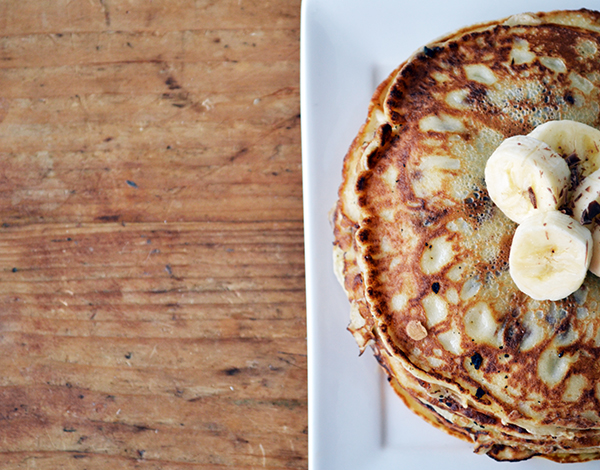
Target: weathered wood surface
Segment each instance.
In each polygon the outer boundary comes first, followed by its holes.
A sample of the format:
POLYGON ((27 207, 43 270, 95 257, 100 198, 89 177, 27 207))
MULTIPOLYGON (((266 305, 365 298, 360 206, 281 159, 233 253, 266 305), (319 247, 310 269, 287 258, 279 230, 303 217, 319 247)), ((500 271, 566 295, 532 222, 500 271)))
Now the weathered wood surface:
POLYGON ((306 350, 299 105, 299 41, 300 1, 228 0, 55 0, 0 0, 0 411, 0 469, 128 469, 307 468, 307 421, 306 350))

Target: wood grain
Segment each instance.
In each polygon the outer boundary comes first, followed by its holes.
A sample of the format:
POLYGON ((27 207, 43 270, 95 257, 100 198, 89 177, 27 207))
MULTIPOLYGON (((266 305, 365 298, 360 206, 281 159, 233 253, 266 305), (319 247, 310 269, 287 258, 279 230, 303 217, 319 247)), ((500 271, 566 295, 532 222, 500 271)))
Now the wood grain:
POLYGON ((270 2, 254 0, 117 0, 0 1, 0 369, 0 469, 128 469, 307 468, 307 387, 299 96, 299 45, 300 1, 270 2))

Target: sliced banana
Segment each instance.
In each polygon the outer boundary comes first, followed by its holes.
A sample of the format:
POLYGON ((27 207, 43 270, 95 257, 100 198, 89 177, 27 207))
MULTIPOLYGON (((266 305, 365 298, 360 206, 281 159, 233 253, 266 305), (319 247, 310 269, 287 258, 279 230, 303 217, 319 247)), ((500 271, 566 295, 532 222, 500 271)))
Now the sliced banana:
POLYGON ((583 225, 590 224, 597 215, 600 214, 600 170, 597 170, 584 179, 575 190, 572 197, 573 217, 583 225))
POLYGON ((584 177, 592 173, 600 168, 600 131, 590 126, 579 122, 568 120, 560 120, 558 121, 549 121, 538 126, 528 135, 546 143, 557 153, 567 160, 567 163, 572 166, 577 163, 584 177))
POLYGON ((600 225, 595 225, 592 231, 592 235, 593 251, 589 269, 595 275, 600 277, 600 225))
POLYGON ((570 179, 570 172, 568 164, 544 142, 529 136, 515 136, 505 140, 488 159, 485 170, 485 179, 489 195, 493 201, 507 217, 517 223, 521 223, 524 219, 536 212, 555 210, 564 202, 570 179))
POLYGON ((509 272, 517 287, 524 293, 537 300, 558 300, 566 297, 577 290, 583 284, 592 256, 592 236, 590 230, 580 224, 571 217, 558 211, 538 212, 527 218, 516 228, 509 256, 509 272))

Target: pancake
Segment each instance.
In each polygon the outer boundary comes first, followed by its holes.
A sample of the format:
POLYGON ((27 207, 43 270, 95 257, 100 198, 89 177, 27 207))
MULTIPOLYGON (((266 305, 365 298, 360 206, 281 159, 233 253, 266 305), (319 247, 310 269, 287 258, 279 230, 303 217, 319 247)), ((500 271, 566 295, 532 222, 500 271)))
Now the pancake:
POLYGON ((509 136, 526 134, 545 121, 569 119, 600 128, 600 12, 582 10, 517 15, 503 20, 464 28, 425 46, 397 68, 375 91, 364 123, 345 156, 339 200, 333 213, 335 270, 351 302, 349 328, 362 352, 370 345, 406 405, 435 426, 473 443, 475 451, 499 460, 521 460, 539 455, 562 463, 600 459, 600 280, 589 272, 580 290, 559 301, 534 301, 516 287, 508 272, 508 254, 516 226, 489 199, 483 173, 489 155, 509 136))

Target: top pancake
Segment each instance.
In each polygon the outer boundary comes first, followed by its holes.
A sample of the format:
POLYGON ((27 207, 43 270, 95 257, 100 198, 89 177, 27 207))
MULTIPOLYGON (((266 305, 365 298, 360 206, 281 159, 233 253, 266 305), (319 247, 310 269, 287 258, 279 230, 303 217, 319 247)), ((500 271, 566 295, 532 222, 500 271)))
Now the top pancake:
POLYGON ((600 128, 600 13, 586 10, 525 15, 464 29, 422 49, 401 66, 376 90, 368 118, 346 157, 344 179, 335 216, 338 268, 355 310, 351 328, 362 347, 374 340, 418 380, 443 387, 464 403, 537 435, 568 436, 590 429, 600 429, 600 279, 589 273, 580 291, 558 302, 536 301, 519 291, 509 276, 507 261, 515 225, 488 200, 483 173, 487 159, 504 138, 530 132, 534 127, 549 120, 570 119, 600 128))

